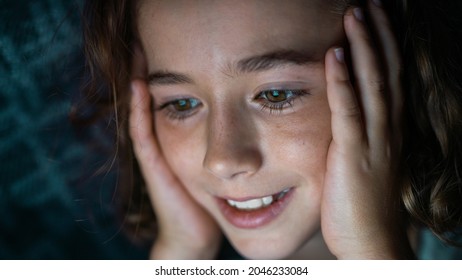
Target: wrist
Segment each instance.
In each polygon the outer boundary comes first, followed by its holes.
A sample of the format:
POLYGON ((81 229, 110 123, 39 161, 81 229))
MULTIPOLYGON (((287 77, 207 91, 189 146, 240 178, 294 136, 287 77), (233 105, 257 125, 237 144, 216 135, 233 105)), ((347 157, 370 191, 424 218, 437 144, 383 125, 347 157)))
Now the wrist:
POLYGON ((335 254, 338 259, 357 259, 384 260, 415 259, 415 256, 408 239, 406 233, 398 236, 387 233, 385 234, 371 235, 371 238, 357 240, 357 242, 352 242, 351 247, 347 250, 335 254))

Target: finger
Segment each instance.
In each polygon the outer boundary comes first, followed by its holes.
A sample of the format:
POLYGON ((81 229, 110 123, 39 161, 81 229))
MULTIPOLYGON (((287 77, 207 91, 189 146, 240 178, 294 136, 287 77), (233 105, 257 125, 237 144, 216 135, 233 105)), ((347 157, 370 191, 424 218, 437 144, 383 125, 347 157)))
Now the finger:
POLYGON ((139 161, 141 170, 148 185, 148 191, 152 197, 155 192, 151 190, 154 187, 161 187, 164 185, 171 185, 176 182, 176 178, 169 176, 170 172, 166 172, 167 167, 160 150, 154 133, 153 116, 151 108, 151 98, 144 78, 147 70, 143 51, 139 43, 134 43, 133 48, 132 74, 131 89, 132 96, 129 121, 130 123, 130 134, 133 144, 135 155, 139 161), (163 176, 153 176, 154 171, 158 171, 163 176))
POLYGON ((404 104, 401 85, 402 65, 401 57, 399 47, 392 30, 391 24, 379 0, 375 0, 369 2, 369 8, 374 28, 374 30, 381 47, 384 60, 387 67, 387 78, 390 91, 389 100, 393 134, 395 135, 401 132, 403 103, 404 104))
POLYGON ((140 45, 138 43, 134 43, 133 48, 133 55, 131 76, 131 101, 129 121, 130 127, 130 131, 129 131, 133 144, 135 155, 140 162, 140 166, 142 173, 147 174, 144 176, 149 186, 150 185, 158 185, 150 181, 152 181, 149 170, 157 170, 155 169, 151 169, 158 165, 161 160, 161 154, 157 144, 156 138, 153 131, 154 130, 151 109, 151 99, 144 79, 146 71, 146 65, 144 55, 140 45))
POLYGON ((326 54, 325 62, 326 70, 327 92, 328 101, 331 111, 331 122, 333 139, 334 143, 345 151, 351 151, 353 147, 357 147, 358 143, 362 143, 365 139, 361 114, 361 110, 350 81, 348 70, 344 60, 344 48, 330 48, 326 54))
POLYGON ((153 123, 150 114, 150 97, 144 88, 143 81, 139 80, 132 80, 131 85, 131 91, 132 97, 131 102, 129 122, 130 134, 136 156, 140 158, 144 158, 153 154, 158 154, 157 148, 155 145, 155 138, 153 134, 153 123))
POLYGON ((144 80, 134 79, 131 86, 132 96, 129 120, 129 131, 133 144, 135 155, 139 163, 141 171, 148 187, 148 192, 155 207, 165 202, 165 200, 157 199, 159 193, 167 194, 162 188, 170 189, 177 185, 177 179, 173 176, 164 160, 160 150, 154 133, 153 122, 153 118, 151 110, 151 99, 147 89, 147 86, 144 80))
POLYGON ((367 29, 364 23, 364 16, 361 8, 354 8, 348 10, 344 18, 345 31, 350 45, 352 58, 353 70, 359 93, 359 98, 362 108, 368 144, 374 146, 384 146, 383 140, 388 136, 388 125, 387 108, 385 98, 386 85, 379 67, 378 58, 374 45, 367 29))

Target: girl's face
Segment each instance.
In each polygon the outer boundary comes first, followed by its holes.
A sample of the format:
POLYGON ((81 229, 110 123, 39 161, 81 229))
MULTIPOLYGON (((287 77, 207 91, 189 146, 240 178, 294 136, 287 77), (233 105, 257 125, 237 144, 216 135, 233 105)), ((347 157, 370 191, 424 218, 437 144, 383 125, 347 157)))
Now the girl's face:
POLYGON ((246 256, 253 258, 283 258, 294 252, 320 229, 320 206, 328 147, 331 141, 330 110, 327 102, 324 66, 324 54, 329 47, 342 44, 344 40, 341 14, 334 12, 333 1, 319 0, 304 0, 280 1, 276 0, 212 1, 169 0, 165 1, 140 1, 138 7, 138 27, 148 66, 150 91, 155 101, 155 129, 163 153, 174 172, 194 199, 213 216, 236 249, 246 256))

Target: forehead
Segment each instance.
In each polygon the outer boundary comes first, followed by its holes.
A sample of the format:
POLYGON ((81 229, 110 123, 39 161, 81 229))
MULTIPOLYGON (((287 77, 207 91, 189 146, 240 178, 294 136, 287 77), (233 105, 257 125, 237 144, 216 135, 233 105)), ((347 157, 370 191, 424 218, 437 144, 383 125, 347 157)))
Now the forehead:
POLYGON ((137 24, 141 40, 146 52, 148 61, 153 62, 157 65, 163 65, 171 63, 175 60, 172 56, 181 57, 195 57, 199 60, 207 60, 216 62, 220 60, 233 59, 274 50, 293 49, 302 52, 308 51, 313 55, 322 58, 326 49, 334 44, 338 44, 343 40, 342 17, 336 1, 331 0, 209 0, 140 0, 138 4, 137 24))

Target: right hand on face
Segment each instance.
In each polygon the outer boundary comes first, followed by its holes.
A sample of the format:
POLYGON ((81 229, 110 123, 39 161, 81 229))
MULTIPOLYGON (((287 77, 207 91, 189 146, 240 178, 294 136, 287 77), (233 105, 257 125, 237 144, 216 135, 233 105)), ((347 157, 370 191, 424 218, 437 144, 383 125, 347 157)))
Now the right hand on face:
POLYGON ((216 256, 221 240, 221 232, 212 217, 200 206, 195 202, 178 179, 172 172, 161 152, 154 134, 153 119, 151 108, 151 100, 145 80, 134 78, 131 83, 131 92, 132 96, 130 109, 129 130, 133 144, 133 148, 146 184, 149 196, 157 218, 159 231, 150 254, 150 259, 211 259, 216 256))

